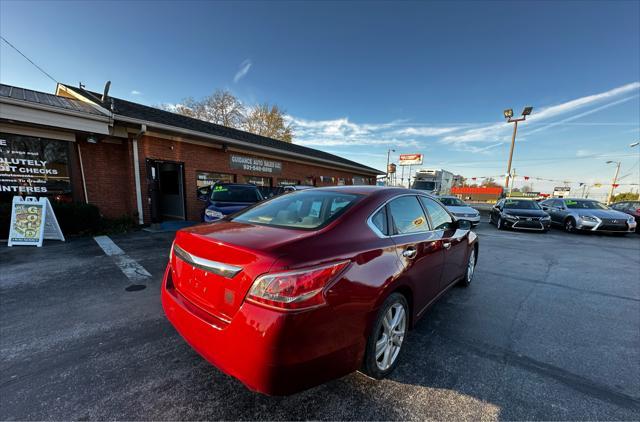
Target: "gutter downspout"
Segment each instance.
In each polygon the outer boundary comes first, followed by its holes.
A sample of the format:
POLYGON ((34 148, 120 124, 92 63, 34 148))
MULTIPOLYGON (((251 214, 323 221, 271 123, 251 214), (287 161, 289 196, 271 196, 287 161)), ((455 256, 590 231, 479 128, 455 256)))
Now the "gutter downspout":
POLYGON ((140 130, 133 139, 132 145, 133 151, 133 159, 134 175, 136 194, 136 199, 138 215, 138 223, 142 226, 144 223, 144 219, 142 201, 141 185, 140 176, 139 156, 138 151, 138 141, 141 137, 147 130, 147 126, 143 123, 140 130))
POLYGON ((78 155, 80 167, 81 176, 83 188, 85 203, 89 204, 88 197, 85 175, 83 164, 81 149, 80 143, 78 141, 77 145, 78 155))

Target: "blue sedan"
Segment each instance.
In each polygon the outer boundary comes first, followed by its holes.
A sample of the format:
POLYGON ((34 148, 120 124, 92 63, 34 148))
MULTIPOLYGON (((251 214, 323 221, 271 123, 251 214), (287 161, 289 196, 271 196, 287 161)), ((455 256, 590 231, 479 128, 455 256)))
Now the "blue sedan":
POLYGON ((218 183, 212 186, 198 189, 198 198, 206 203, 201 216, 203 222, 212 222, 223 218, 228 215, 233 214, 264 199, 257 186, 252 184, 218 183))

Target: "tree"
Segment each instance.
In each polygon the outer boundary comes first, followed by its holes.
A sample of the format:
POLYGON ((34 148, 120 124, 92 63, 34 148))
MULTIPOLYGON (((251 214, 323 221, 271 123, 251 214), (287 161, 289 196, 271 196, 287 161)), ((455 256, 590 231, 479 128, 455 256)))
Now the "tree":
POLYGON ((528 185, 526 184, 522 186, 521 191, 526 193, 531 192, 532 192, 532 188, 531 185, 528 185))
POLYGON ((625 193, 620 193, 613 196, 611 201, 612 203, 616 202, 625 201, 632 201, 639 200, 640 198, 639 194, 631 192, 623 192, 625 193))
MULTIPOLYGON (((224 90, 216 90, 214 93, 200 100, 196 100, 191 97, 184 99, 181 104, 175 107, 174 111, 180 114, 232 128, 241 129, 244 121, 244 115, 245 109, 242 103, 232 94, 228 91, 224 90)), ((162 108, 167 109, 167 107, 162 108)))
POLYGON ((252 107, 245 116, 244 129, 249 132, 268 137, 281 140, 287 142, 292 142, 293 136, 293 130, 291 124, 286 122, 284 111, 276 105, 271 105, 264 103, 252 107))
POLYGON ((160 106, 160 108, 190 117, 232 128, 243 130, 260 135, 292 143, 293 131, 291 124, 286 124, 285 113, 278 105, 261 104, 247 109, 241 101, 230 92, 225 90, 216 90, 214 93, 200 100, 196 100, 191 97, 185 99, 176 107, 160 106))
POLYGON ((490 177, 486 178, 482 181, 481 186, 490 187, 499 187, 500 185, 496 183, 494 179, 490 177))

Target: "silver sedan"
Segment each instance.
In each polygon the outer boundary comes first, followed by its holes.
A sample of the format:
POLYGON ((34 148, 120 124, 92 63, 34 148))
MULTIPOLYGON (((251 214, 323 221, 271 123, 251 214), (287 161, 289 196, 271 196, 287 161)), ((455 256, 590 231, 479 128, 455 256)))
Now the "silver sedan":
POLYGON ((476 226, 480 221, 480 213, 476 210, 458 198, 454 196, 440 196, 436 198, 455 216, 457 220, 465 220, 471 222, 472 226, 476 226))
POLYGON ((597 201, 589 199, 573 198, 553 198, 541 202, 542 207, 551 217, 551 223, 563 227, 567 232, 582 231, 589 231, 621 233, 633 232, 637 226, 635 220, 632 216, 609 208, 605 205, 597 201))

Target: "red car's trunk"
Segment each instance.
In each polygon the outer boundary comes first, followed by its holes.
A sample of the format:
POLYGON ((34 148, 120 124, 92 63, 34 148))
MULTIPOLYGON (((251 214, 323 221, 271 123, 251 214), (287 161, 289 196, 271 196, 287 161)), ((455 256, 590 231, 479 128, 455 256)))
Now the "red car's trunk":
POLYGON ((273 251, 279 246, 310 235, 310 232, 230 222, 222 222, 214 224, 198 226, 177 232, 175 244, 197 260, 206 260, 214 262, 201 261, 201 265, 180 257, 174 250, 171 264, 173 269, 173 283, 177 291, 186 299, 205 311, 227 322, 235 315, 256 277, 269 271, 277 257, 273 251), (239 268, 239 273, 232 276, 216 274, 216 270, 207 270, 207 266, 214 266, 216 262, 239 268))

